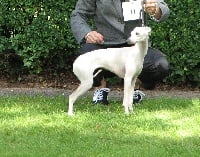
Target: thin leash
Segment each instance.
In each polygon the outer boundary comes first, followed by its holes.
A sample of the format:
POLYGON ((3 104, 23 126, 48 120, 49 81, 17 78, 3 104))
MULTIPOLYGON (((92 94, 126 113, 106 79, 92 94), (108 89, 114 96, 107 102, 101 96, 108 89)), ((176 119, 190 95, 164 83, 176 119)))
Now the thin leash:
POLYGON ((144 10, 144 5, 146 2, 146 0, 143 0, 142 3, 142 9, 140 14, 142 21, 142 25, 141 23, 142 27, 145 27, 147 24, 147 16, 144 10))
MULTIPOLYGON (((147 25, 147 15, 144 10, 144 5, 146 2, 146 0, 143 0, 142 3, 142 9, 140 15, 142 17, 140 17, 142 21, 142 25, 141 23, 142 27, 146 27, 147 25)), ((151 41, 149 38, 149 47, 151 47, 151 41)))

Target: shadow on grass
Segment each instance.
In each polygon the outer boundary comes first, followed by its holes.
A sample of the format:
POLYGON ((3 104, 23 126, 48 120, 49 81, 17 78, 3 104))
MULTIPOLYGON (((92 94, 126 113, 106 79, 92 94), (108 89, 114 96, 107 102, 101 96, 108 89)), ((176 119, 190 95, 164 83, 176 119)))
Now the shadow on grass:
POLYGON ((50 127, 46 126, 22 127, 19 126, 12 130, 11 129, 1 130, 0 156, 27 156, 31 157, 48 156, 56 157, 59 156, 121 156, 128 157, 132 156, 137 157, 156 157, 154 156, 163 157, 179 156, 188 157, 186 156, 198 157, 200 152, 199 136, 177 138, 169 137, 161 137, 142 132, 132 131, 128 134, 125 134, 119 127, 115 129, 120 129, 121 133, 119 132, 113 132, 113 128, 93 128, 93 126, 90 128, 80 128, 75 125, 72 126, 68 125, 66 120, 66 126, 56 126, 50 127))

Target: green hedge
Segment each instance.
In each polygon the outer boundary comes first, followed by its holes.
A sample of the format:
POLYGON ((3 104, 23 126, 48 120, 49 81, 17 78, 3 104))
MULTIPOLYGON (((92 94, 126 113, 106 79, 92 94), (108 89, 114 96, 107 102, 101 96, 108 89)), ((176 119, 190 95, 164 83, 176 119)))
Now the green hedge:
MULTIPOLYGON (((11 52, 17 54, 22 60, 25 68, 31 73, 40 73, 44 71, 52 72, 54 73, 61 69, 65 69, 69 68, 69 63, 74 52, 77 47, 76 42, 71 33, 70 27, 69 25, 70 15, 75 5, 76 0, 55 0, 57 1, 48 0, 43 1, 37 0, 17 0, 19 1, 11 0, 3 0, 0 5, 1 9, 0 30, 0 50, 1 58, 8 59, 3 61, 4 65, 1 64, 1 68, 8 68, 5 65, 14 64, 9 62, 9 58, 12 58, 13 54, 11 52)), ((9 69, 12 71, 15 69, 9 69)))
POLYGON ((171 75, 166 79, 167 83, 171 83, 180 85, 185 83, 189 83, 195 86, 200 86, 200 11, 199 7, 200 5, 200 1, 186 0, 178 1, 180 0, 165 0, 169 6, 171 12, 170 16, 168 20, 162 23, 149 22, 149 24, 152 28, 153 33, 152 38, 153 43, 152 44, 153 46, 158 48, 163 51, 167 55, 171 65, 171 75))
MULTIPOLYGON (((71 32, 69 23, 71 11, 72 11, 77 0, 59 0, 55 1, 49 0, 44 1, 36 0, 17 0, 2 0, 0 7, 0 69, 2 73, 7 73, 10 75, 14 73, 18 74, 23 72, 40 74, 46 72, 58 74, 62 71, 69 69, 74 58, 76 50, 78 46, 71 32)), ((148 19, 148 25, 152 27, 152 45, 166 53, 171 64, 171 74, 165 81, 169 84, 180 84, 189 83, 200 87, 200 41, 199 37, 200 27, 200 1, 186 0, 181 1, 177 0, 165 0, 168 4, 171 11, 171 15, 167 21, 160 23, 155 23, 148 19)))

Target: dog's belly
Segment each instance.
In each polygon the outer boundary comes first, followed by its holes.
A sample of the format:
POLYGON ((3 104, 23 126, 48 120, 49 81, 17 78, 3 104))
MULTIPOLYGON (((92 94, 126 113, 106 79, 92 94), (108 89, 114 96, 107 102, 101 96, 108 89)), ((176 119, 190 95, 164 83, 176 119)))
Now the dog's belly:
POLYGON ((121 78, 124 78, 125 74, 125 67, 118 67, 118 65, 114 65, 116 66, 112 67, 112 69, 105 69, 111 71, 112 72, 121 78))

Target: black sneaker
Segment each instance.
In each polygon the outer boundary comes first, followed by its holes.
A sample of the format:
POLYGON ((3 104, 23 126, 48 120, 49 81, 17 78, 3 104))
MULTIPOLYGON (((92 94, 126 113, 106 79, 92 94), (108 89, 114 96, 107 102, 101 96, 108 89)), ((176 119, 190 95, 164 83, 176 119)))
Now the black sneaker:
POLYGON ((133 101, 134 105, 136 103, 141 103, 145 95, 142 91, 138 90, 135 90, 134 92, 133 101))
POLYGON ((108 105, 108 98, 107 97, 110 90, 109 88, 100 88, 102 89, 97 89, 94 93, 93 99, 93 103, 96 104, 100 103, 106 105, 108 105))

